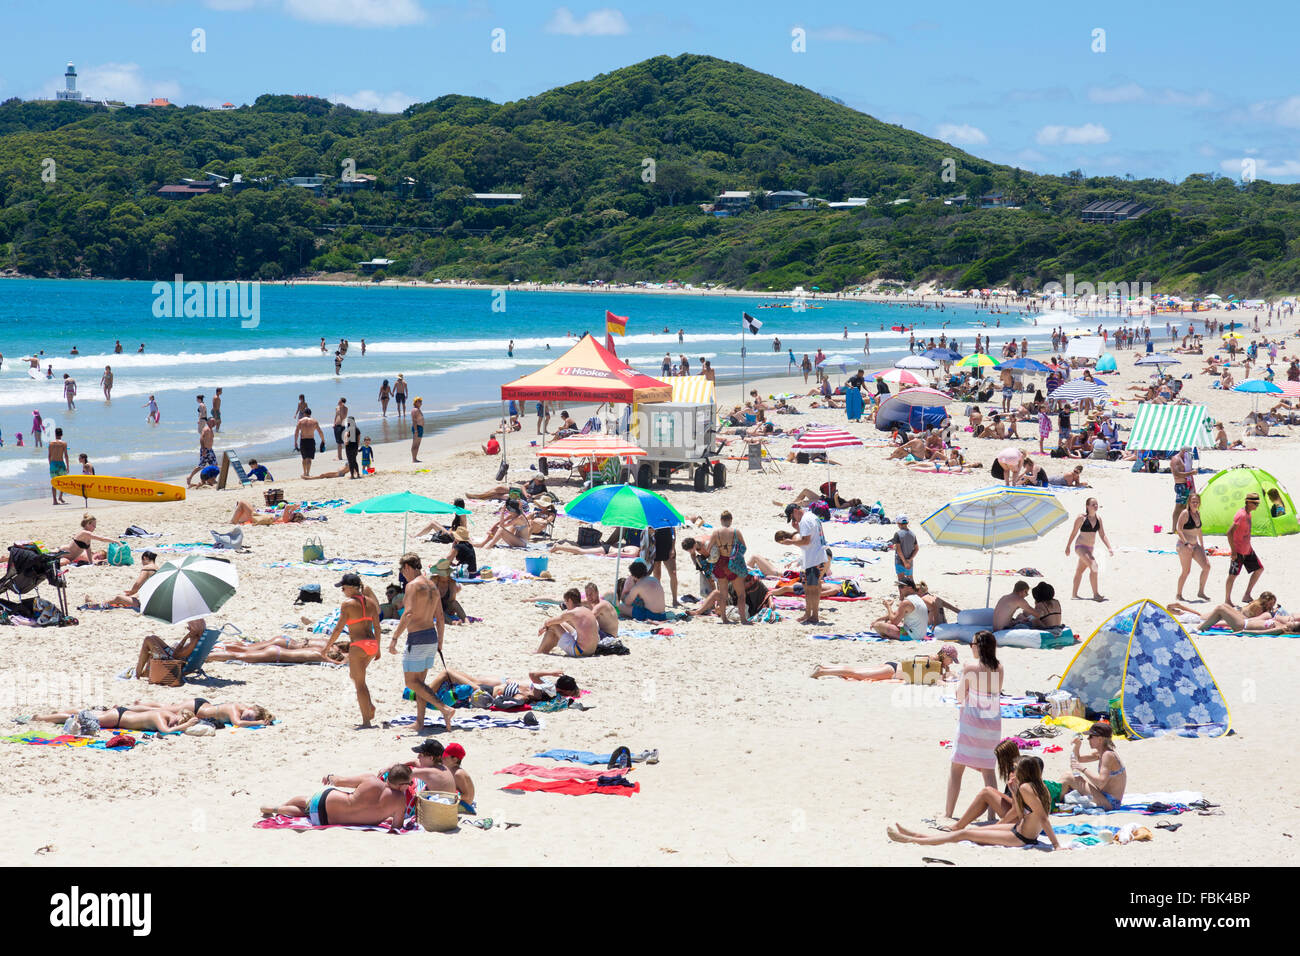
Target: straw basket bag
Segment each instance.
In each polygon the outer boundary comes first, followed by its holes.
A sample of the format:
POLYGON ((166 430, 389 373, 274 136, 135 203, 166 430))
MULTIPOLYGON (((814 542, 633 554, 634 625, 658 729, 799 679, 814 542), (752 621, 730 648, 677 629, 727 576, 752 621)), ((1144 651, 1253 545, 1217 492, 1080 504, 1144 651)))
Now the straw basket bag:
POLYGON ((268 507, 273 507, 284 500, 284 494, 282 489, 275 488, 264 491, 264 501, 268 507))
POLYGON ((449 831, 457 828, 459 796, 455 793, 438 791, 430 791, 417 794, 417 821, 427 831, 449 831))
POLYGON ((159 658, 153 658, 148 665, 148 683, 153 685, 174 686, 180 686, 184 683, 182 676, 183 661, 159 658))

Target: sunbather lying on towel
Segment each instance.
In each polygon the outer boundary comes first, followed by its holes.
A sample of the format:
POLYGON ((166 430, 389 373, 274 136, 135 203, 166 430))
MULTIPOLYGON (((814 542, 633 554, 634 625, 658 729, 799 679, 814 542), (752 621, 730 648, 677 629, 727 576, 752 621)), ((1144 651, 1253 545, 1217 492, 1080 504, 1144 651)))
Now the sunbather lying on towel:
MULTIPOLYGON (((814 678, 837 677, 850 680, 895 682, 902 683, 912 682, 905 677, 899 677, 899 662, 890 661, 880 665, 857 667, 842 667, 817 665, 810 676, 814 678)), ((937 655, 927 655, 926 660, 936 662, 940 665, 940 679, 947 679, 949 667, 955 665, 959 659, 956 647, 952 645, 944 645, 937 655)))
POLYGON ((231 661, 242 661, 246 663, 319 663, 324 662, 341 663, 346 661, 350 643, 345 640, 330 645, 327 637, 303 639, 292 639, 280 637, 269 641, 250 644, 231 642, 216 645, 207 659, 214 662, 231 661))
POLYGON ((1286 633, 1300 633, 1300 617, 1275 613, 1276 599, 1272 592, 1261 592, 1258 598, 1241 609, 1225 604, 1220 604, 1203 616, 1198 610, 1178 602, 1172 602, 1167 606, 1170 611, 1178 615, 1181 623, 1205 631, 1221 623, 1225 624, 1235 632, 1246 632, 1279 634, 1286 633))
POLYGON ((441 702, 450 707, 458 700, 468 699, 475 689, 484 691, 494 699, 504 698, 526 704, 554 699, 558 695, 573 698, 578 697, 579 689, 576 680, 560 671, 530 672, 527 680, 514 680, 490 677, 474 677, 461 672, 445 670, 433 676, 428 685, 441 702))
POLYGON ((64 710, 50 714, 33 716, 31 720, 62 724, 73 718, 78 718, 84 731, 87 722, 93 722, 90 728, 93 732, 94 725, 104 729, 167 732, 180 732, 195 724, 198 719, 192 710, 183 709, 175 713, 166 710, 134 711, 126 707, 112 707, 105 710, 64 710))
POLYGON ((404 764, 395 764, 386 771, 386 780, 377 774, 363 777, 352 792, 328 785, 309 797, 292 797, 280 806, 261 807, 263 817, 278 815, 290 817, 307 817, 314 826, 338 825, 399 826, 404 821, 408 799, 408 788, 412 782, 412 770, 404 764))
POLYGON ((276 523, 288 523, 302 520, 302 516, 297 513, 299 506, 293 503, 286 503, 277 515, 258 514, 252 505, 244 502, 238 502, 230 520, 231 525, 251 524, 256 525, 268 525, 276 523))
POLYGON ((269 725, 274 722, 274 717, 268 709, 260 705, 235 703, 215 704, 203 698, 193 698, 177 704, 153 703, 138 701, 127 707, 128 712, 164 711, 176 714, 189 711, 202 720, 208 720, 216 724, 219 728, 226 725, 237 727, 256 727, 269 725))

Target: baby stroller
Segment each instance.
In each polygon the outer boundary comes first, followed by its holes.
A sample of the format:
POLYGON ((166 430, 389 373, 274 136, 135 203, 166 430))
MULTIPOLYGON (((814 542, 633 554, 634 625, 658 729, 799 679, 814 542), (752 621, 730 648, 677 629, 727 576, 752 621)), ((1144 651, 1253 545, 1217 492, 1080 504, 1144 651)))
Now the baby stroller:
POLYGON ((14 544, 8 548, 9 561, 4 574, 0 578, 0 605, 9 612, 33 619, 43 624, 72 622, 67 613, 66 582, 59 565, 61 554, 45 554, 27 546, 14 544), (55 589, 57 608, 42 600, 37 589, 43 581, 55 589), (53 620, 56 610, 58 617, 53 620))

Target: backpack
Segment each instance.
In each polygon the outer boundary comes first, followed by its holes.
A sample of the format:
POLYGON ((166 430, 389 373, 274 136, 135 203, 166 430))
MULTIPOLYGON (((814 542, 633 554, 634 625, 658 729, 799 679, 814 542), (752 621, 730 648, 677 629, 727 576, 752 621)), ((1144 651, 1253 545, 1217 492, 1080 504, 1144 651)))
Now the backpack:
POLYGON ((497 471, 495 480, 499 482, 504 480, 508 471, 508 462, 503 458, 497 471))
POLYGON ((815 516, 822 520, 828 520, 831 515, 829 506, 823 501, 811 502, 808 508, 815 516))
POLYGON ((857 522, 867 520, 872 513, 864 506, 858 506, 853 508, 849 512, 848 517, 851 522, 857 522))
POLYGON ((861 597, 862 593, 859 587, 852 581, 846 580, 841 584, 840 591, 841 596, 852 598, 861 597))
POLYGON ((321 589, 319 584, 309 584, 301 587, 295 605, 299 605, 307 603, 322 603, 321 589))

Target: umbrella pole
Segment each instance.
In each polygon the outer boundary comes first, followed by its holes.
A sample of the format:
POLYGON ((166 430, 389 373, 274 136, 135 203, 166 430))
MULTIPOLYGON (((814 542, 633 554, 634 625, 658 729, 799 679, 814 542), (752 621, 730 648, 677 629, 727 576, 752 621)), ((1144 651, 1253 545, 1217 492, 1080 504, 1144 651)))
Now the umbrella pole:
POLYGON ((404 556, 407 552, 407 531, 409 519, 409 512, 404 512, 403 539, 402 553, 404 556))
POLYGON ((990 549, 990 558, 986 589, 986 607, 990 607, 991 595, 991 582, 995 552, 995 549, 990 549))
POLYGON ((616 554, 616 569, 614 586, 615 600, 614 604, 617 615, 618 606, 621 596, 618 592, 618 577, 621 561, 621 552, 623 544, 622 527, 615 526, 619 532, 617 549, 616 554))

